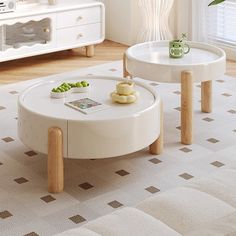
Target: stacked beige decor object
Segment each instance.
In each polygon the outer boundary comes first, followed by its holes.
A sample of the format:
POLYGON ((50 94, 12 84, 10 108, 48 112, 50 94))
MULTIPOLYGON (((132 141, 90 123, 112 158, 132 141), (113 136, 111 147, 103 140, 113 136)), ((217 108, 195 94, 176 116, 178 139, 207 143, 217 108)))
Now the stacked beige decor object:
POLYGON ((113 213, 97 219, 79 228, 67 231, 58 235, 63 236, 143 236, 175 236, 179 235, 190 236, 236 236, 236 161, 234 164, 229 168, 222 169, 214 174, 204 178, 189 182, 186 186, 177 188, 157 195, 142 202, 136 208, 126 207, 113 213))

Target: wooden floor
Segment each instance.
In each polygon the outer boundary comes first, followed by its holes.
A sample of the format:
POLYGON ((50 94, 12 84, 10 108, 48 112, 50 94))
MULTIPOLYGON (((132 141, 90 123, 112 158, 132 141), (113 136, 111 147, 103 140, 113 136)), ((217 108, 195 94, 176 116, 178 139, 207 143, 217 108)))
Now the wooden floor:
POLYGON ((231 76, 236 77, 236 61, 227 61, 227 69, 226 74, 231 76))
MULTIPOLYGON (((85 55, 85 48, 76 49, 64 51, 33 57, 22 59, 6 62, 0 64, 0 84, 4 84, 13 83, 25 80, 28 80, 49 75, 57 73, 60 73, 85 67, 101 64, 108 62, 117 60, 121 60, 124 52, 127 48, 126 46, 106 40, 105 42, 95 47, 95 56, 92 58, 87 58, 85 55)), ((227 74, 236 77, 236 62, 230 61, 227 64, 227 74)))

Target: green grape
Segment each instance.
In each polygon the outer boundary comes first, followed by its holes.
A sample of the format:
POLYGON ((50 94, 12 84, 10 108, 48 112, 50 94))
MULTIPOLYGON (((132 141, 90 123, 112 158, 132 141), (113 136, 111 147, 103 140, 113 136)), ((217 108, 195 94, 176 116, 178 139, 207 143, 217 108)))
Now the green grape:
POLYGON ((83 85, 79 82, 77 82, 76 85, 76 87, 83 87, 83 85))
POLYGON ((88 85, 89 84, 85 81, 83 81, 80 83, 84 86, 82 87, 87 87, 88 85))

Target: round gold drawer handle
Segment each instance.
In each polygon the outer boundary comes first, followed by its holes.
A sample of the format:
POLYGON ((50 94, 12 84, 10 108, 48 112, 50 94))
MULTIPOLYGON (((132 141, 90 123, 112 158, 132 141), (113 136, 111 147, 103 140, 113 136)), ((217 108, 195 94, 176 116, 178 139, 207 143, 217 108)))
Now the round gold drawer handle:
POLYGON ((48 33, 50 32, 50 29, 48 28, 46 28, 42 30, 45 32, 48 33))
POLYGON ((77 21, 79 21, 83 19, 82 15, 81 17, 80 15, 77 19, 77 21))

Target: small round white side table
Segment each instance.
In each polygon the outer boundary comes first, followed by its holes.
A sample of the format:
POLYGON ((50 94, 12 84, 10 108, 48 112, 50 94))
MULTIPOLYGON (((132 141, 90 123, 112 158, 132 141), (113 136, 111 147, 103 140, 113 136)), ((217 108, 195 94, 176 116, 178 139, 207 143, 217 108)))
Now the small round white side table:
POLYGON ((48 191, 54 193, 62 191, 64 186, 63 157, 67 158, 82 159, 96 159, 113 157, 128 154, 142 149, 150 145, 150 154, 161 154, 163 145, 162 132, 162 108, 160 98, 153 88, 143 83, 137 82, 135 88, 140 93, 140 97, 136 103, 124 105, 112 103, 110 93, 114 91, 117 83, 122 79, 115 77, 87 77, 65 78, 65 80, 58 80, 55 75, 55 80, 49 81, 41 82, 27 89, 19 96, 18 107, 18 134, 23 143, 34 150, 48 155, 48 191), (76 93, 70 94, 67 98, 57 99, 50 98, 50 93, 51 89, 58 86, 63 82, 75 82, 85 80, 89 82, 91 87, 90 91, 86 93, 76 93), (109 108, 87 115, 80 112, 65 105, 65 102, 77 100, 83 98, 88 98, 106 104, 109 108))
POLYGON ((210 113, 212 110, 212 80, 215 80, 225 73, 226 65, 226 56, 224 51, 217 47, 205 43, 187 42, 191 46, 191 51, 182 58, 174 59, 169 57, 168 41, 160 41, 158 42, 148 42, 135 45, 129 48, 124 55, 124 77, 130 76, 134 76, 149 80, 167 83, 181 83, 181 142, 184 144, 189 144, 193 143, 192 125, 193 107, 192 109, 193 82, 201 82, 201 104, 202 112, 210 113))

